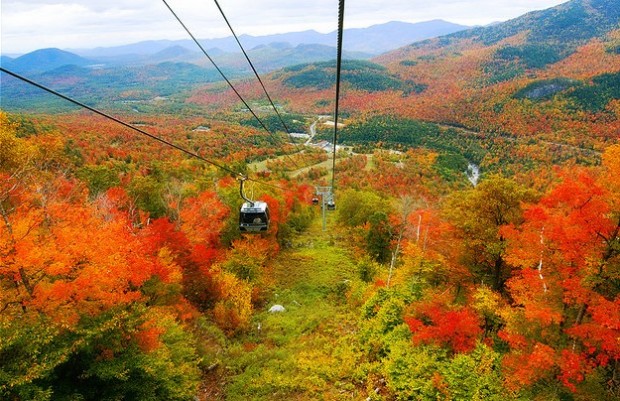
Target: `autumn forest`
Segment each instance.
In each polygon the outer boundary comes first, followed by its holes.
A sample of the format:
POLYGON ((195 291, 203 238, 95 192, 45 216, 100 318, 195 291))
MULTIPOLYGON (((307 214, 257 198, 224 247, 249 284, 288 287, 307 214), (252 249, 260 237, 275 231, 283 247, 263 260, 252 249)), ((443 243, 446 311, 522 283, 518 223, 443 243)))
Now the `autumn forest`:
POLYGON ((136 80, 130 87, 114 77, 120 70, 89 72, 76 65, 30 77, 107 112, 125 122, 214 163, 207 163, 87 110, 76 107, 3 73, 0 126, 0 398, 4 400, 339 400, 399 401, 410 400, 620 400, 620 10, 616 0, 574 0, 509 21, 418 42, 367 60, 343 60, 339 121, 333 121, 335 61, 303 63, 270 71, 262 78, 282 117, 276 117, 258 83, 248 77, 234 78, 234 84, 260 119, 260 123, 223 80, 193 81, 180 73, 195 67, 167 65, 167 78, 136 80), (247 176, 245 194, 269 204, 270 230, 259 234, 240 233, 240 175, 247 176), (312 198, 333 182, 334 210, 324 211, 312 198), (336 122, 338 147, 332 167, 332 147, 336 122))

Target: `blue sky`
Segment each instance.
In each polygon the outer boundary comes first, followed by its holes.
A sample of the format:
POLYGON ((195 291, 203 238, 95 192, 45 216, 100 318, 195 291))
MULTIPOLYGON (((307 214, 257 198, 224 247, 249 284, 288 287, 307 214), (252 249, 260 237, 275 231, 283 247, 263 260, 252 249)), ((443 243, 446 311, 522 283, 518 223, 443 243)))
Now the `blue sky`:
MULTIPOLYGON (((89 48, 126 44, 147 40, 170 39, 186 39, 187 35, 173 17, 161 0, 0 0, 1 10, 0 51, 4 54, 20 54, 41 48, 56 47, 64 49, 89 48)), ((345 28, 359 28, 392 21, 418 22, 439 19, 466 25, 481 25, 511 19, 530 11, 548 8, 567 1, 565 0, 347 0, 345 11, 345 28)), ((312 29, 325 33, 336 29, 338 0, 218 0, 237 34, 260 35, 300 31, 312 29)), ((231 36, 214 3, 209 0, 166 0, 198 38, 213 38, 231 36)))

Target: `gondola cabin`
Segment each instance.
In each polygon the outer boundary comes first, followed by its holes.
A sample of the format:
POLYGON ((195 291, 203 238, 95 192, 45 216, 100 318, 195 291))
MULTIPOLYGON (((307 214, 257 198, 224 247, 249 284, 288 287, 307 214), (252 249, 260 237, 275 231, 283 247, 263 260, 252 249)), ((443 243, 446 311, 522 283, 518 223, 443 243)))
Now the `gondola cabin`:
POLYGON ((244 202, 240 208, 239 227, 241 232, 256 233, 268 230, 270 217, 269 216, 269 210, 266 202, 255 201, 253 202, 244 202))
POLYGON ((319 198, 315 196, 315 197, 312 198, 312 204, 314 205, 318 205, 319 203, 319 198))
POLYGON ((336 208, 335 202, 331 200, 327 202, 327 210, 335 210, 336 208))

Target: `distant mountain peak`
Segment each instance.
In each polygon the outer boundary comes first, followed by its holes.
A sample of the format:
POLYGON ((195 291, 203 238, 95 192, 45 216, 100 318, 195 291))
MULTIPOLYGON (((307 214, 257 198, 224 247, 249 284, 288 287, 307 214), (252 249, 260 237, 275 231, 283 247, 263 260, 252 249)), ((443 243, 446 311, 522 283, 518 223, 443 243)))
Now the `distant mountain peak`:
POLYGON ((358 51, 376 54, 383 53, 416 42, 465 30, 472 27, 451 23, 443 20, 437 19, 415 23, 410 23, 398 21, 391 21, 386 23, 374 25, 367 28, 358 28, 345 30, 343 37, 343 41, 346 48, 351 51, 358 51))
POLYGON ((169 57, 177 57, 195 53, 190 50, 180 45, 173 45, 166 48, 154 54, 154 57, 158 58, 169 57))
POLYGON ((94 62, 79 56, 73 53, 56 48, 47 48, 37 50, 14 59, 8 63, 7 68, 17 72, 43 72, 52 70, 66 65, 85 66, 93 64, 94 62))

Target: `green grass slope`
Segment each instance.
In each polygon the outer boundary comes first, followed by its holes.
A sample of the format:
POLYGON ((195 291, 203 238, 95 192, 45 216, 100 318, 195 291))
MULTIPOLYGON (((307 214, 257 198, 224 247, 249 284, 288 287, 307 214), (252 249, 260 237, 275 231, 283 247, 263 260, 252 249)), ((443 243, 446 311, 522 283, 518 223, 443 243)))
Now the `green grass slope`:
POLYGON ((332 230, 322 231, 322 223, 319 215, 308 231, 293 241, 293 246, 280 254, 273 266, 274 285, 270 298, 263 311, 254 315, 254 330, 233 340, 224 359, 227 379, 223 385, 222 398, 230 401, 253 400, 347 400, 360 398, 360 390, 351 380, 356 358, 351 348, 356 330, 356 318, 344 299, 345 280, 351 279, 355 273, 351 255, 335 241, 332 230), (280 313, 269 313, 268 308, 275 304, 283 305, 287 311, 280 313))

